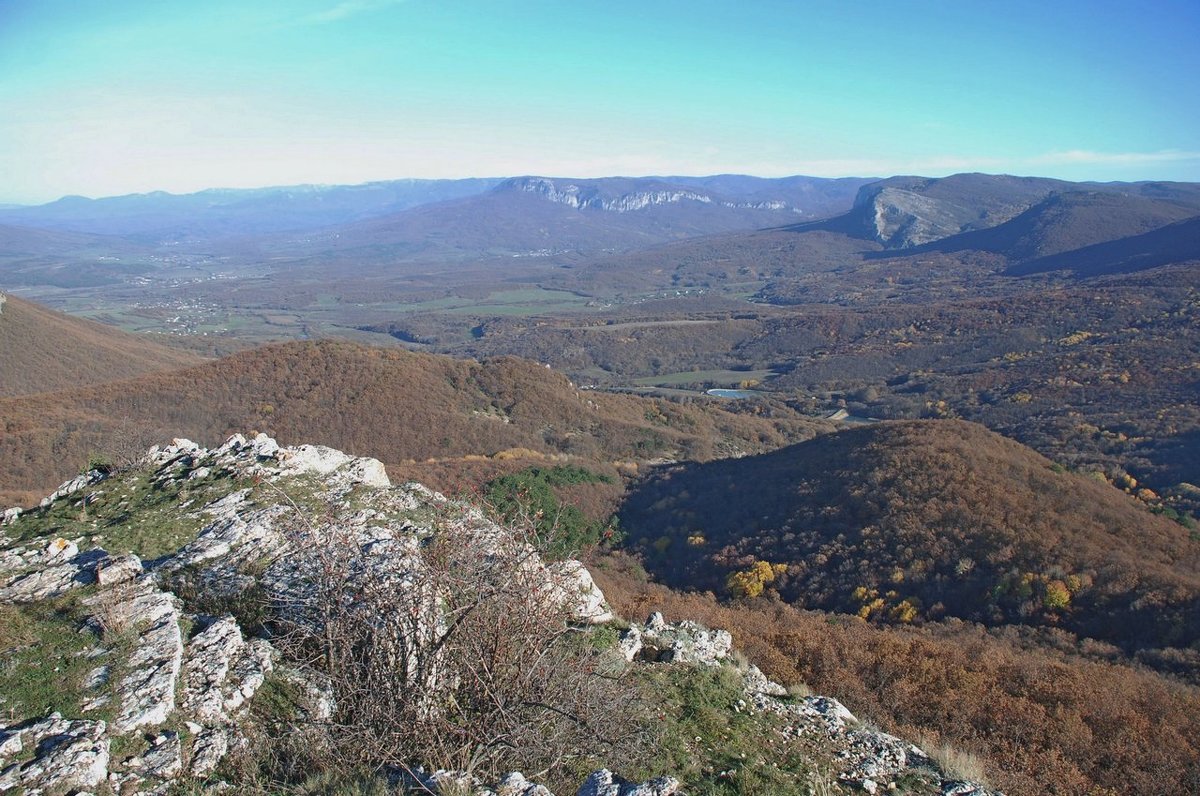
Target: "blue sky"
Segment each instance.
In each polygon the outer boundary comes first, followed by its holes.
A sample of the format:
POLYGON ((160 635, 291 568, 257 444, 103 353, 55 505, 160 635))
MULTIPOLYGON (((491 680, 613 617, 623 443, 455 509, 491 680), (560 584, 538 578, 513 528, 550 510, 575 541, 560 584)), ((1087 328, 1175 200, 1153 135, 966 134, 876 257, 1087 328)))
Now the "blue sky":
POLYGON ((718 2, 714 0, 551 0, 215 0, 0 0, 0 202, 44 202, 68 193, 98 196, 160 189, 174 191, 300 183, 348 183, 404 177, 500 176, 529 173, 575 176, 740 172, 764 175, 939 175, 972 170, 1104 180, 1200 178, 1200 1, 1107 3, 1101 0, 718 2))

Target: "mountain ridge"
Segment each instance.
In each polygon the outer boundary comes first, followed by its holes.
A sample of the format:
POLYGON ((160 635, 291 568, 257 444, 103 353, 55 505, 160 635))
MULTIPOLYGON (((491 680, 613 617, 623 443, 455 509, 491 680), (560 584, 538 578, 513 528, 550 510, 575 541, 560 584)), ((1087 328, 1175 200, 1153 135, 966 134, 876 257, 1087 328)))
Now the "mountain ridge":
POLYGON ((449 457, 522 455, 573 457, 604 462, 686 457, 700 459, 777 446, 792 436, 806 438, 827 424, 794 416, 772 420, 734 414, 715 407, 689 407, 662 401, 579 390, 561 375, 533 362, 505 356, 481 362, 331 340, 274 344, 182 369, 35 396, 0 398, 0 490, 9 500, 51 487, 94 452, 145 448, 145 440, 172 432, 211 442, 240 427, 269 431, 286 443, 301 438, 381 459, 390 465, 449 457))
POLYGON ((864 185, 858 190, 853 208, 844 215, 818 223, 824 228, 879 242, 889 249, 911 249, 960 234, 996 227, 1015 218, 1051 195, 1083 190, 1098 193, 1144 196, 1183 205, 1200 211, 1200 185, 1193 183, 1140 182, 1114 183, 1071 182, 1049 178, 971 173, 938 178, 906 176, 888 178, 864 185))

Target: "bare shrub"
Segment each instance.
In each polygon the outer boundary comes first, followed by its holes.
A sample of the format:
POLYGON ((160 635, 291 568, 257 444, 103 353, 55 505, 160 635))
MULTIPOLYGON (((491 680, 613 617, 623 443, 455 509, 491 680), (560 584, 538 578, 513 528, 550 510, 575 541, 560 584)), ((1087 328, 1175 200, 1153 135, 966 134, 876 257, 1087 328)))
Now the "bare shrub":
POLYGON ((633 760, 648 734, 635 684, 605 667, 603 658, 571 622, 571 585, 542 564, 529 533, 446 516, 429 537, 379 535, 365 539, 363 529, 296 523, 292 546, 305 554, 293 563, 303 578, 287 592, 294 597, 279 607, 287 650, 329 676, 337 706, 327 730, 341 760, 374 768, 417 766, 462 771, 488 780, 514 768, 549 781, 571 778, 599 759, 610 766, 633 760))
POLYGON ((130 604, 137 595, 138 591, 136 584, 130 581, 126 581, 113 585, 98 592, 89 602, 89 606, 93 612, 92 618, 105 638, 123 635, 131 631, 133 627, 133 615, 130 609, 130 604))

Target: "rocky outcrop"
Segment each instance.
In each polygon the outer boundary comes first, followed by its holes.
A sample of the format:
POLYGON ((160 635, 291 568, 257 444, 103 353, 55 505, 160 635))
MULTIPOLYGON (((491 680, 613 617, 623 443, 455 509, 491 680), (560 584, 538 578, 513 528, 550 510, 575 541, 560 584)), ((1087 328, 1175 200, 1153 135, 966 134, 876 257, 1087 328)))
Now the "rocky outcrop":
POLYGON ((95 484, 103 480, 108 475, 104 471, 93 469, 65 482, 56 490, 41 501, 40 506, 45 507, 54 502, 95 484))
POLYGON ((590 774, 578 791, 577 796, 672 796, 679 792, 680 784, 675 778, 667 776, 660 777, 641 783, 633 783, 616 776, 605 768, 590 774))
POLYGON ((106 735, 106 725, 103 721, 73 720, 65 719, 56 712, 46 718, 0 729, 0 793, 21 787, 27 796, 39 796, 44 793, 59 793, 91 789, 105 781, 108 773, 110 742, 106 735), (23 762, 9 763, 26 749, 34 750, 34 757, 23 762))
POLYGON ((147 585, 130 599, 112 605, 107 609, 120 629, 130 628, 138 630, 138 643, 127 663, 128 673, 118 683, 120 710, 113 724, 117 732, 126 733, 144 726, 157 726, 163 724, 174 710, 176 685, 183 659, 183 642, 179 624, 181 619, 174 596, 147 585))
MULTIPOLYGON (((423 581, 429 548, 441 533, 483 570, 504 564, 503 582, 576 627, 612 621, 613 615, 587 569, 577 561, 546 563, 519 533, 491 522, 482 512, 416 484, 392 485, 380 463, 317 446, 281 447, 269 438, 235 436, 211 451, 182 438, 148 453, 137 476, 89 474, 68 482, 41 508, 9 517, 0 544, 0 603, 29 604, 76 591, 85 616, 82 630, 98 637, 80 677, 80 716, 26 716, 0 731, 0 791, 20 787, 31 794, 85 791, 105 786, 115 792, 162 791, 173 779, 212 777, 231 750, 247 746, 248 704, 272 675, 296 692, 305 721, 324 722, 334 714, 332 691, 323 677, 285 659, 265 629, 316 632, 323 627, 315 590, 333 587, 351 611, 365 604, 371 628, 384 626, 364 595, 371 591, 416 596, 404 602, 412 647, 444 627, 445 586, 423 581), (60 517, 127 501, 136 481, 161 495, 179 495, 179 504, 165 525, 196 529, 172 553, 143 558, 136 551, 113 556, 87 534, 67 540, 56 531, 60 517)), ((748 663, 735 664, 730 633, 686 621, 669 623, 658 613, 626 630, 612 653, 614 666, 739 667, 743 692, 731 711, 771 714, 781 740, 817 740, 835 756, 839 781, 867 793, 888 788, 905 774, 919 771, 955 796, 992 796, 978 785, 944 779, 920 749, 860 724, 842 704, 826 697, 788 698, 786 689, 748 663)), ((461 773, 440 771, 427 776, 417 771, 419 783, 434 792, 513 796, 553 796, 545 787, 513 772, 492 786, 461 773)), ((590 774, 578 790, 578 796, 672 796, 681 784, 670 776, 634 783, 603 769, 590 774)), ((436 659, 428 677, 408 685, 434 695, 444 679, 436 659)))
MULTIPOLYGON (((780 735, 785 739, 819 739, 822 746, 833 750, 838 781, 870 794, 895 788, 894 783, 906 773, 919 772, 944 792, 968 786, 976 790, 952 791, 975 796, 1000 796, 978 783, 964 783, 944 775, 921 749, 886 733, 864 726, 840 701, 824 696, 788 697, 788 689, 768 679, 754 664, 740 663, 744 697, 733 709, 771 713, 785 720, 780 735)), ((633 624, 622 636, 617 648, 626 660, 710 667, 730 665, 732 642, 730 634, 722 630, 711 630, 691 621, 668 623, 657 611, 643 624, 633 624)), ((597 793, 626 794, 609 784, 602 784, 597 793)), ((658 793, 654 791, 628 791, 632 793, 658 793)))
POLYGON ((890 249, 912 248, 966 232, 995 227, 1014 218, 1054 192, 1069 188, 1071 184, 1047 179, 1014 177, 1001 175, 960 174, 944 178, 896 177, 871 183, 860 188, 851 211, 843 220, 854 233, 873 239, 890 249))
MULTIPOLYGON (((543 785, 529 781, 521 772, 510 772, 493 786, 480 783, 476 778, 461 772, 440 770, 430 773, 417 769, 405 774, 404 779, 414 788, 426 792, 448 796, 470 793, 474 796, 555 796, 552 792, 543 785)), ((681 793, 679 781, 672 777, 665 776, 638 783, 627 780, 606 769, 600 769, 590 774, 576 792, 576 796, 674 796, 681 793)))
POLYGON ((227 724, 233 715, 257 690, 273 667, 274 650, 269 643, 260 639, 245 640, 241 630, 234 618, 227 615, 193 637, 188 646, 188 664, 184 673, 181 706, 196 721, 211 724, 227 724))
POLYGON ((650 207, 690 202, 736 209, 799 213, 802 212, 782 200, 765 200, 750 202, 734 202, 703 192, 664 183, 638 190, 603 190, 595 184, 560 181, 542 177, 522 177, 508 180, 503 187, 512 190, 534 194, 545 200, 577 209, 619 213, 636 212, 650 207))
POLYGON ((611 622, 615 617, 605 600, 603 594, 584 565, 576 560, 566 560, 550 564, 547 568, 549 579, 555 586, 559 599, 572 603, 574 620, 588 624, 600 624, 611 622))
MULTIPOLYGON (((250 605, 274 610, 297 627, 321 621, 305 612, 313 582, 311 575, 330 562, 321 557, 334 549, 351 550, 351 568, 339 585, 352 591, 355 578, 370 578, 402 589, 422 567, 422 545, 443 527, 462 534, 465 547, 485 557, 519 548, 523 582, 550 603, 569 604, 574 621, 588 624, 609 621, 613 616, 586 568, 574 560, 547 564, 519 536, 487 519, 481 512, 416 484, 392 485, 381 463, 320 446, 282 447, 268 437, 235 435, 212 451, 184 438, 150 450, 139 465, 141 474, 160 494, 187 493, 177 510, 178 522, 198 523, 199 531, 174 552, 145 561, 135 553, 111 555, 88 537, 37 536, 39 521, 56 528, 52 518, 126 499, 133 486, 123 475, 92 471, 66 482, 33 511, 4 513, 14 541, 0 535, 0 603, 38 603, 79 589, 89 628, 99 636, 95 664, 80 683, 83 714, 112 716, 109 722, 80 717, 30 717, 0 731, 0 790, 20 786, 33 793, 93 788, 102 783, 121 793, 146 789, 181 776, 210 777, 230 750, 246 743, 241 727, 248 702, 279 664, 280 654, 268 639, 251 637, 232 615, 212 616, 188 608, 187 600, 202 594, 206 604, 250 605), (146 748, 139 753, 110 760, 110 741, 119 737, 146 748)), ((317 674, 284 667, 279 676, 294 685, 312 720, 327 721, 333 710, 328 687, 317 674)), ((433 592, 426 606, 436 626, 437 596, 433 592)), ((536 785, 519 792, 515 778, 506 784, 512 792, 540 793, 536 785)))
POLYGON ((908 248, 963 232, 963 225, 958 212, 944 203, 916 192, 892 187, 884 187, 872 192, 864 191, 865 196, 859 197, 864 204, 855 209, 869 211, 867 217, 873 237, 888 248, 908 248))
POLYGON ((710 630, 696 623, 685 620, 676 624, 667 624, 661 613, 654 612, 643 626, 633 625, 623 634, 619 647, 627 661, 641 660, 649 662, 674 663, 707 666, 717 666, 727 659, 732 649, 732 636, 725 630, 710 630))
POLYGON ((0 602, 33 602, 59 596, 73 589, 96 582, 97 567, 109 557, 103 549, 95 549, 79 553, 75 543, 60 539, 54 539, 44 554, 39 556, 33 549, 27 549, 24 554, 9 550, 4 558, 0 560, 0 577, 7 572, 26 570, 0 587, 0 602))

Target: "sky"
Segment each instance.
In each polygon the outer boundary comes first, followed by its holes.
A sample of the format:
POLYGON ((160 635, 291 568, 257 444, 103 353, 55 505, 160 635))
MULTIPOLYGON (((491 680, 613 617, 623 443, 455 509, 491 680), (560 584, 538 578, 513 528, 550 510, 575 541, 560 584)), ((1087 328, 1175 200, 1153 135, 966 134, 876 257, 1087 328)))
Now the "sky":
POLYGON ((209 188, 529 174, 577 177, 733 173, 761 175, 878 176, 982 171, 1087 180, 1200 179, 1200 3, 1195 0, 889 0, 819 0, 780 2, 703 0, 48 0, 0 0, 0 203, 40 203, 70 194, 100 196, 159 190, 186 192, 209 188))

